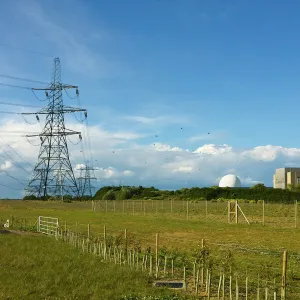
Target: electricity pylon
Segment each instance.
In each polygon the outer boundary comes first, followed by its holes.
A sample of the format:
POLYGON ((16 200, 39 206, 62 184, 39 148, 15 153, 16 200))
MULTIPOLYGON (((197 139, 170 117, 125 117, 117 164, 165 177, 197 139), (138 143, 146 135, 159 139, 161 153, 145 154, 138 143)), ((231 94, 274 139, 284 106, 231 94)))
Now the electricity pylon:
POLYGON ((96 180, 97 178, 93 176, 95 168, 87 166, 86 166, 84 167, 79 168, 80 172, 80 176, 78 179, 78 183, 80 194, 80 196, 84 196, 85 195, 90 196, 92 197, 94 193, 95 187, 91 184, 91 180, 96 180))
POLYGON ((38 121, 39 119, 38 115, 46 115, 46 119, 44 127, 40 134, 25 135, 27 138, 34 137, 39 137, 41 142, 40 149, 38 157, 38 161, 34 168, 32 176, 26 189, 27 195, 34 195, 38 197, 60 196, 61 198, 65 195, 79 196, 79 189, 73 171, 69 156, 67 141, 67 136, 74 135, 78 135, 80 140, 82 139, 81 132, 74 131, 66 128, 64 116, 67 113, 71 113, 84 111, 86 115, 86 109, 75 108, 63 105, 62 91, 68 89, 76 88, 76 94, 79 94, 77 86, 63 84, 61 81, 61 68, 59 58, 55 58, 54 62, 52 80, 50 84, 47 88, 31 89, 34 90, 44 90, 48 101, 48 105, 37 112, 31 113, 23 113, 24 115, 35 114, 38 121))

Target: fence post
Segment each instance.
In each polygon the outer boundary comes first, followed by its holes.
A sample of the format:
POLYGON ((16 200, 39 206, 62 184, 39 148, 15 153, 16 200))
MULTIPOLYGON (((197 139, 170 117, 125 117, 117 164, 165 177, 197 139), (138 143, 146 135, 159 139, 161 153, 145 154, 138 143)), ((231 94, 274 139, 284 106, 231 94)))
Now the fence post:
POLYGON ((297 228, 297 210, 298 212, 297 203, 297 199, 295 202, 295 228, 297 228))
POLYGON ((105 260, 106 258, 106 252, 107 248, 106 245, 107 247, 106 242, 106 227, 104 224, 104 233, 103 231, 104 237, 104 256, 103 254, 104 258, 105 260))
MULTIPOLYGON (((201 288, 204 284, 204 261, 202 262, 201 271, 201 288)), ((203 252, 204 246, 204 239, 202 239, 201 242, 201 248, 203 252)))
POLYGON ((287 252, 285 249, 283 253, 283 257, 282 274, 281 291, 281 300, 285 300, 286 298, 286 281, 287 265, 287 252))
POLYGON ((90 237, 90 224, 88 224, 88 240, 90 237))
POLYGON ((125 229, 124 232, 125 246, 125 261, 127 261, 127 229, 125 229))
POLYGON ((40 215, 38 218, 37 231, 40 232, 40 215))
POLYGON ((158 245, 159 239, 159 235, 157 232, 156 236, 156 240, 155 251, 155 258, 156 274, 156 279, 158 276, 158 245))
POLYGON ((205 218, 207 222, 208 210, 208 202, 206 199, 205 204, 205 218))
POLYGON ((125 200, 123 200, 123 214, 125 214, 125 200))
POLYGON ((265 202, 263 199, 263 204, 262 202, 263 206, 262 208, 263 210, 263 227, 265 224, 265 202))
POLYGON ((186 200, 186 217, 187 221, 189 217, 189 202, 190 201, 186 200))

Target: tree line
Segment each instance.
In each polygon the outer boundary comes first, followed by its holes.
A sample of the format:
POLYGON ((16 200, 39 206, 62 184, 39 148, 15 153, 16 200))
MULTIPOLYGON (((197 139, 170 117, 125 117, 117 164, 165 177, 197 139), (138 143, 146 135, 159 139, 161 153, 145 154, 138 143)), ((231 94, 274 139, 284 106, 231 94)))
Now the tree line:
MULTIPOLYGON (((87 196, 77 197, 73 197, 69 195, 64 196, 64 201, 68 202, 73 201, 102 200, 118 200, 141 199, 147 200, 148 199, 155 199, 159 200, 171 198, 182 200, 205 200, 230 199, 259 200, 264 200, 267 202, 294 203, 295 200, 300 200, 300 186, 289 186, 288 189, 278 189, 268 188, 261 184, 257 184, 250 188, 221 188, 216 186, 200 188, 199 187, 185 188, 173 191, 169 190, 160 190, 154 187, 132 186, 104 186, 97 191, 93 197, 87 196)), ((50 200, 50 197, 46 197, 42 199, 39 199, 33 195, 23 197, 24 200, 50 200)), ((60 199, 59 194, 56 198, 60 199)))

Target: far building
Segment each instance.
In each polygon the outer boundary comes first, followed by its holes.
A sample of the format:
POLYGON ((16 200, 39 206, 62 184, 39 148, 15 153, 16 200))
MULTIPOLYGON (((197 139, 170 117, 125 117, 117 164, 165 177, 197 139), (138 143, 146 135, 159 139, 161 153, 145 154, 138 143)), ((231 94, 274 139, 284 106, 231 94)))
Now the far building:
POLYGON ((229 174, 223 177, 222 178, 219 183, 219 187, 225 187, 236 188, 241 187, 241 182, 239 178, 235 175, 231 174, 229 174))
POLYGON ((285 189, 289 186, 287 185, 295 185, 300 184, 300 168, 278 168, 280 169, 276 169, 275 173, 273 176, 273 188, 284 189, 285 189))

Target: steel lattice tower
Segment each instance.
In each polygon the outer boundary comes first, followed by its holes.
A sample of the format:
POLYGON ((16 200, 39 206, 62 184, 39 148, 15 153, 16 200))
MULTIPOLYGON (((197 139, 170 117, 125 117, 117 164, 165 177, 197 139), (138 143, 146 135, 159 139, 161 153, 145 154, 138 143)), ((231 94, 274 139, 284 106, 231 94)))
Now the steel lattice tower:
POLYGON ((83 168, 79 168, 80 172, 80 177, 78 178, 78 182, 80 194, 80 196, 82 196, 86 195, 92 197, 94 193, 95 187, 91 184, 91 180, 95 180, 98 178, 94 177, 94 170, 96 170, 92 167, 86 166, 83 168))
POLYGON ((41 142, 40 149, 38 157, 38 161, 34 168, 32 176, 26 189, 27 195, 34 195, 38 197, 58 196, 63 197, 65 195, 79 196, 79 189, 73 171, 69 156, 67 140, 67 136, 76 135, 81 139, 81 133, 66 128, 64 114, 83 111, 86 113, 85 109, 69 107, 63 105, 62 91, 65 89, 75 88, 78 95, 78 87, 76 86, 63 84, 61 81, 61 68, 59 58, 54 58, 53 72, 51 84, 47 88, 41 89, 32 89, 35 90, 45 90, 48 102, 48 105, 37 112, 33 113, 23 113, 26 114, 35 114, 38 120, 38 115, 46 115, 45 125, 41 133, 37 135, 26 135, 26 137, 39 137, 41 142))

